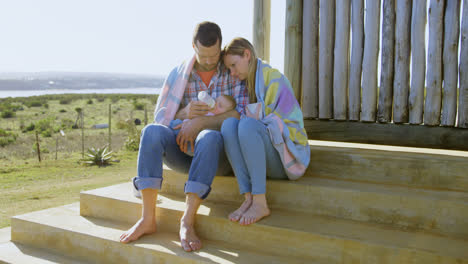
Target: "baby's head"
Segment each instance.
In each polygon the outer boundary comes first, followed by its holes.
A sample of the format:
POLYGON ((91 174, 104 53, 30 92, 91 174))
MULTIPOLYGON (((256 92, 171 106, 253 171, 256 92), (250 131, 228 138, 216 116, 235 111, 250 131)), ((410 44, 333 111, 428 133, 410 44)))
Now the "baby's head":
POLYGON ((235 100, 232 96, 228 95, 221 95, 215 99, 216 102, 214 107, 212 111, 209 111, 216 115, 219 114, 227 112, 231 110, 235 109, 236 105, 237 105, 235 100))

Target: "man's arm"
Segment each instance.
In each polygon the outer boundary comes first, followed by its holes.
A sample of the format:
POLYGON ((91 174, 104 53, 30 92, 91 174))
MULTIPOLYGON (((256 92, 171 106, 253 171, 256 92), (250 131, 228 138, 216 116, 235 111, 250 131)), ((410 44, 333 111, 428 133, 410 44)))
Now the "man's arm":
POLYGON ((180 131, 176 139, 177 143, 182 151, 186 153, 188 144, 191 144, 192 150, 194 149, 194 142, 199 133, 203 130, 206 129, 220 130, 222 124, 225 119, 232 117, 239 119, 240 115, 236 110, 232 110, 225 113, 213 116, 200 116, 187 121, 174 128, 177 129, 180 127, 180 131))

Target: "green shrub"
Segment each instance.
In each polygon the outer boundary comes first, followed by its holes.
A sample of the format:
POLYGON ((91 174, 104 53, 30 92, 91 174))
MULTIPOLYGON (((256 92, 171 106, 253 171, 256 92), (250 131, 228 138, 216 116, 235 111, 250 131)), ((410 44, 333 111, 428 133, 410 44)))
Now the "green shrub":
POLYGON ((11 118, 15 116, 16 114, 16 113, 10 110, 3 110, 5 111, 1 112, 1 117, 4 118, 11 118))
POLYGON ((45 103, 44 105, 43 103, 43 107, 47 109, 49 108, 49 104, 47 103, 45 103))
POLYGON ((68 112, 64 109, 60 109, 59 112, 61 113, 63 113, 68 112))
POLYGON ((95 149, 94 147, 90 149, 88 149, 86 155, 88 156, 83 160, 85 164, 102 166, 110 164, 112 156, 112 151, 108 151, 107 146, 104 147, 95 149))
POLYGON ((105 97, 98 97, 97 100, 99 102, 104 102, 105 101, 105 97))
POLYGON ((26 103, 27 106, 30 107, 40 107, 44 104, 40 101, 36 100, 37 101, 31 101, 26 103))
POLYGON ((87 102, 87 104, 93 104, 93 100, 91 99, 90 98, 87 102))
POLYGON ((73 101, 69 98, 63 98, 59 100, 59 103, 63 105, 66 105, 71 103, 73 101))
POLYGON ((35 125, 34 123, 30 123, 30 125, 26 126, 23 131, 24 133, 29 131, 33 131, 35 129, 35 125))
POLYGON ((140 140, 140 136, 141 132, 130 119, 127 123, 127 127, 126 127, 128 135, 126 140, 124 144, 125 148, 130 151, 137 151, 139 150, 140 140))
POLYGON ((17 136, 15 133, 10 132, 3 129, 0 129, 0 147, 3 147, 9 144, 16 142, 17 136))
POLYGON ((136 101, 134 101, 133 104, 135 110, 144 110, 145 105, 144 103, 140 103, 136 101))

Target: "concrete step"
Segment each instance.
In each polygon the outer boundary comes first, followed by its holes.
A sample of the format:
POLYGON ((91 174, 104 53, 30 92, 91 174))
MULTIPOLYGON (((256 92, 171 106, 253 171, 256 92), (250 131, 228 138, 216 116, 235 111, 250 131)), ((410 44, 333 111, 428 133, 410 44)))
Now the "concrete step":
MULTIPOLYGON (((338 180, 307 177, 303 177, 296 181, 278 180, 267 180, 267 197, 269 205, 273 208, 281 208, 312 213, 321 215, 367 222, 382 223, 410 229, 423 229, 442 234, 448 234, 468 240, 468 193, 447 191, 423 190, 398 186, 389 186, 381 184, 360 183, 338 180)), ((243 198, 239 193, 237 182, 234 176, 216 176, 212 185, 212 191, 208 197, 208 201, 224 201, 241 203, 243 198)), ((180 195, 184 195, 183 190, 187 175, 176 172, 164 166, 164 176, 162 193, 180 195)))
MULTIPOLYGON (((205 201, 198 210, 196 226, 198 233, 202 239, 228 241, 233 244, 244 245, 259 252, 265 252, 269 254, 282 254, 286 256, 294 256, 319 263, 468 263, 468 240, 459 239, 422 232, 405 231, 379 224, 366 223, 323 216, 283 209, 273 209, 272 215, 253 225, 246 227, 240 225, 227 219, 228 214, 240 206, 227 202, 215 202, 205 201)), ((81 215, 103 219, 119 219, 126 222, 130 226, 138 220, 141 214, 141 200, 132 195, 130 183, 125 183, 104 188, 88 191, 81 193, 81 215)), ((172 232, 177 232, 180 219, 185 208, 184 197, 164 195, 159 194, 157 204, 157 220, 159 229, 172 232)))
POLYGON ((379 145, 309 140, 311 151, 311 161, 305 176, 310 177, 320 177, 365 182, 391 184, 422 188, 446 190, 452 190, 468 192, 468 151, 462 151, 444 150, 436 149, 401 147, 379 145))
POLYGON ((40 264, 62 263, 79 264, 90 263, 72 259, 59 254, 18 243, 10 242, 11 227, 0 229, 0 263, 17 263, 40 264))
POLYGON ((283 258, 276 255, 269 255, 253 252, 246 246, 218 241, 204 240, 204 249, 193 253, 184 252, 180 246, 177 232, 160 231, 155 234, 145 236, 136 242, 128 244, 123 244, 118 241, 120 235, 131 226, 131 224, 90 217, 79 216, 79 204, 73 204, 26 214, 12 218, 12 241, 39 248, 53 249, 74 258, 95 263, 232 263, 304 263, 309 261, 303 260, 297 260, 292 256, 288 258, 283 258))

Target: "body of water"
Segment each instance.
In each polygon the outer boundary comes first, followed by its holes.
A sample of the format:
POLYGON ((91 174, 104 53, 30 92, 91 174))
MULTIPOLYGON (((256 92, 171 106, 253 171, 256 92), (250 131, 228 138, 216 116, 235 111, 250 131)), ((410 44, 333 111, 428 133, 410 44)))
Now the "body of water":
POLYGON ((43 95, 56 94, 94 94, 92 93, 101 94, 159 94, 161 88, 117 88, 113 89, 112 87, 108 89, 58 89, 36 90, 0 90, 0 98, 13 97, 23 97, 43 95))

